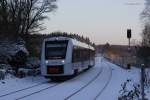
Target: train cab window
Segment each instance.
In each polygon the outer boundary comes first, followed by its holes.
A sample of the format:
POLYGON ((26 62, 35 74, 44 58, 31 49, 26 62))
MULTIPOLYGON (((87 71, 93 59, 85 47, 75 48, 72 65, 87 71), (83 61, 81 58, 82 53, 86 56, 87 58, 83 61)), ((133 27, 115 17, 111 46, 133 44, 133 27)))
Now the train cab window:
POLYGON ((45 58, 48 59, 65 59, 66 55, 67 48, 68 42, 69 41, 49 41, 45 43, 45 58))

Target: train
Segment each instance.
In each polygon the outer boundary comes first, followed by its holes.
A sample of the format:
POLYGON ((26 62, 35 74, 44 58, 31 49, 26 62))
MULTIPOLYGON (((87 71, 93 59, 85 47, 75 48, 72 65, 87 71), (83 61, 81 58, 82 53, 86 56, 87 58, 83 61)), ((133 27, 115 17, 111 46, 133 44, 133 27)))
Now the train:
POLYGON ((55 80, 62 77, 76 75, 84 70, 88 69, 94 66, 95 64, 95 51, 94 47, 91 46, 85 43, 81 42, 76 39, 71 38, 67 37, 52 37, 50 38, 46 38, 43 40, 41 54, 41 73, 45 78, 49 78, 53 80, 55 80))

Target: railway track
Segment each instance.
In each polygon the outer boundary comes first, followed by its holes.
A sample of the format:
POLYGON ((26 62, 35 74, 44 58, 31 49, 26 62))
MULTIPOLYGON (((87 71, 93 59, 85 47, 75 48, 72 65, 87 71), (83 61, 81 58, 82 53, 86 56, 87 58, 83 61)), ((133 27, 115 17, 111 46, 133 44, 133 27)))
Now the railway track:
POLYGON ((103 68, 102 66, 101 69, 94 78, 93 78, 86 84, 79 89, 75 92, 64 98, 64 100, 68 100, 75 95, 87 87, 91 84, 92 84, 92 82, 98 78, 102 72, 103 68))
MULTIPOLYGON (((65 82, 73 80, 73 78, 71 79, 66 81, 56 84, 53 85, 45 88, 43 88, 39 90, 28 94, 20 97, 14 100, 20 100, 28 97, 41 92, 52 88, 62 84, 65 82)), ((95 78, 99 76, 99 75, 102 71, 102 68, 99 73, 91 80, 85 85, 81 88, 79 89, 81 90, 77 90, 80 91, 86 87, 93 81, 95 80, 95 78)), ((75 94, 78 92, 76 91, 77 92, 72 94, 72 95, 75 94)), ((68 98, 69 98, 69 97, 68 96, 68 98)), ((67 100, 67 99, 66 98, 66 100, 67 100)))
POLYGON ((47 83, 47 80, 46 82, 42 82, 35 85, 30 86, 25 88, 14 91, 1 95, 0 94, 0 98, 3 97, 13 94, 15 94, 15 93, 23 91, 29 89, 39 86, 43 84, 47 83))
MULTIPOLYGON (((14 100, 20 100, 28 97, 41 92, 52 88, 62 84, 66 82, 68 82, 74 79, 75 77, 72 78, 66 81, 64 81, 60 83, 56 83, 55 85, 47 87, 48 88, 44 88, 42 89, 31 93, 23 96, 16 99, 14 100)), ((87 70, 83 71, 86 72, 87 72, 87 70)), ((79 73, 82 74, 82 73, 83 72, 79 73)))
MULTIPOLYGON (((30 90, 31 89, 32 91, 32 88, 37 88, 41 86, 42 85, 46 84, 48 82, 42 82, 44 83, 40 83, 36 85, 22 89, 8 93, 0 96, 0 100, 1 100, 1 97, 5 97, 6 95, 6 97, 10 95, 11 95, 15 94, 14 95, 18 93, 19 94, 19 92, 26 92, 25 95, 16 95, 17 96, 15 100, 27 99, 26 98, 31 96, 32 96, 32 95, 40 93, 46 90, 48 90, 52 88, 57 87, 57 86, 63 84, 61 83, 65 83, 64 82, 58 83, 53 84, 49 84, 49 85, 43 88, 37 89, 31 92, 27 92, 26 90, 30 90), (21 97, 18 97, 19 96, 21 97)), ((100 76, 103 71, 104 68, 102 66, 101 68, 95 76, 91 79, 83 86, 81 87, 77 90, 68 96, 63 99, 64 100, 68 100, 75 96, 75 95, 79 93, 83 90, 85 89, 95 81, 96 81, 96 79, 100 76)), ((111 79, 112 73, 112 71, 109 65, 108 64, 107 62, 107 66, 109 66, 109 71, 110 69, 108 81, 106 83, 102 89, 101 89, 93 100, 97 100, 102 93, 108 85, 111 79)), ((65 81, 66 82, 71 80, 69 80, 65 81)), ((71 79, 72 80, 75 78, 71 79)))
POLYGON ((15 100, 19 100, 27 97, 41 92, 48 89, 55 87, 63 82, 59 83, 49 84, 49 82, 43 82, 38 84, 37 84, 26 88, 11 92, 0 96, 0 100, 7 100, 5 98, 17 96, 15 99, 15 100), (19 95, 23 95, 21 94, 25 92, 26 94, 22 96, 19 95), (35 92, 29 92, 29 93, 26 91, 32 91, 32 90, 35 92), (39 89, 37 88, 42 87, 39 89), (18 97, 19 96, 21 97, 18 97))
POLYGON ((108 85, 109 84, 112 77, 112 70, 109 64, 107 62, 107 66, 109 66, 109 70, 110 72, 108 80, 105 85, 101 90, 100 92, 99 90, 99 92, 95 97, 93 100, 97 100, 100 95, 101 95, 108 85))
MULTIPOLYGON (((74 79, 74 76, 72 79, 62 82, 53 86, 52 86, 45 88, 42 89, 38 91, 25 95, 14 100, 20 100, 28 97, 41 92, 45 90, 47 90, 62 84, 66 82, 68 82, 74 79)), ((92 79, 91 82, 93 81, 92 79)), ((87 70, 86 69, 86 71, 87 71, 87 70)), ((82 73, 81 72, 81 74, 82 74, 82 73)))
MULTIPOLYGON (((103 66, 101 71, 100 69, 100 72, 91 80, 85 85, 75 92, 65 98, 64 100, 71 100, 69 99, 74 100, 76 97, 76 95, 78 99, 80 96, 83 97, 80 95, 86 95, 81 93, 85 93, 83 92, 86 91, 89 86, 90 88, 90 85, 94 85, 94 82, 96 82, 103 71, 104 70, 103 66)), ((108 76, 107 80, 102 88, 103 89, 99 89, 101 90, 97 92, 96 96, 92 96, 95 97, 91 100, 97 100, 99 97, 103 92, 106 88, 110 82, 112 75, 112 70, 109 64, 107 63, 104 64, 107 65, 109 70, 108 69, 109 73, 108 71, 109 76, 108 76)), ((86 98, 81 98, 84 99, 86 98)), ((91 92, 90 90, 89 92, 91 92)))
POLYGON ((15 100, 21 100, 22 99, 30 96, 41 92, 54 87, 58 86, 58 85, 62 83, 57 83, 51 86, 49 86, 45 88, 43 88, 37 91, 31 93, 18 98, 15 100))

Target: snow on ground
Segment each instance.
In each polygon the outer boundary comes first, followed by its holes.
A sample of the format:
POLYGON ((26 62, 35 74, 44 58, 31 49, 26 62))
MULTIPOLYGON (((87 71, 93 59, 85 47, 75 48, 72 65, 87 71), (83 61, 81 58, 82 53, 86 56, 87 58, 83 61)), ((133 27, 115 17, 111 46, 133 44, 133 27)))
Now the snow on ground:
MULTIPOLYGON (((0 80, 0 96, 1 96, 8 93, 22 89, 33 86, 34 85, 38 84, 42 82, 46 82, 47 80, 40 76, 35 76, 37 77, 28 77, 20 79, 18 78, 12 77, 8 77, 4 80, 0 80)), ((1 100, 1 97, 0 99, 1 100)))
POLYGON ((104 91, 99 98, 99 100, 103 99, 106 100, 117 100, 119 95, 120 95, 119 92, 121 89, 121 84, 125 82, 126 82, 127 79, 131 79, 136 83, 140 81, 140 73, 139 69, 131 67, 131 69, 129 70, 125 70, 116 65, 109 62, 108 62, 110 66, 112 69, 112 77, 110 82, 106 89, 104 91))
MULTIPOLYGON (((68 96, 75 92, 76 91, 77 91, 86 84, 98 74, 98 72, 102 70, 101 67, 103 67, 99 64, 98 63, 95 67, 88 71, 74 78, 73 79, 66 82, 56 87, 49 90, 44 91, 39 94, 36 94, 29 97, 22 99, 25 100, 33 100, 35 98, 39 100, 41 99, 39 98, 43 98, 45 100, 49 100, 50 98, 54 100, 63 100, 68 96)), ((98 60, 99 62, 99 59, 95 59, 98 60)))
MULTIPOLYGON (((119 92, 121 89, 121 84, 125 82, 127 79, 131 79, 136 83, 140 81, 140 70, 132 67, 131 70, 127 70, 123 69, 118 66, 111 63, 107 61, 101 57, 97 57, 96 60, 96 66, 91 69, 79 75, 74 78, 63 83, 58 85, 58 86, 48 89, 36 94, 30 96, 26 98, 20 99, 23 100, 63 100, 68 96, 79 90, 79 89, 85 85, 91 80, 101 71, 100 75, 92 82, 86 87, 78 93, 71 97, 69 100, 93 100, 96 95, 101 91, 103 92, 99 95, 97 100, 117 100, 119 95, 120 95, 119 92), (111 79, 110 80, 107 86, 106 85, 109 79, 111 79), (104 89, 103 91, 101 90, 104 89)), ((15 78, 11 78, 4 80, 5 82, 5 84, 1 83, 3 81, 0 81, 0 95, 1 95, 24 88, 37 84, 41 82, 46 81, 43 77, 37 77, 35 78, 29 77, 21 79, 15 78)), ((31 93, 35 91, 37 91, 37 89, 44 88, 45 86, 41 86, 32 90, 25 91, 8 96, 0 98, 0 100, 14 100, 23 96, 31 93)), ((54 84, 52 83, 47 83, 46 86, 54 84)))
MULTIPOLYGON (((80 100, 82 97, 82 100, 93 100, 93 98, 95 98, 99 92, 103 92, 103 91, 105 88, 105 86, 111 77, 111 69, 106 65, 108 64, 103 63, 101 64, 100 64, 102 68, 102 71, 99 77, 95 80, 86 88, 82 90, 82 91, 75 95, 71 98, 68 100, 80 100)), ((100 66, 95 66, 98 67, 100 66)))

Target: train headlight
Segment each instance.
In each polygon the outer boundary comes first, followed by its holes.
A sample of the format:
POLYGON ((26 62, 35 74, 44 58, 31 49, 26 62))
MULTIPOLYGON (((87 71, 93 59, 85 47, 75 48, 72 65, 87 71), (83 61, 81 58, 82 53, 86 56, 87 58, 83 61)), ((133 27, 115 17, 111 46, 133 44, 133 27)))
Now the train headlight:
POLYGON ((48 64, 48 60, 46 60, 45 63, 48 64))
POLYGON ((65 63, 64 59, 63 61, 62 59, 62 63, 65 63))

